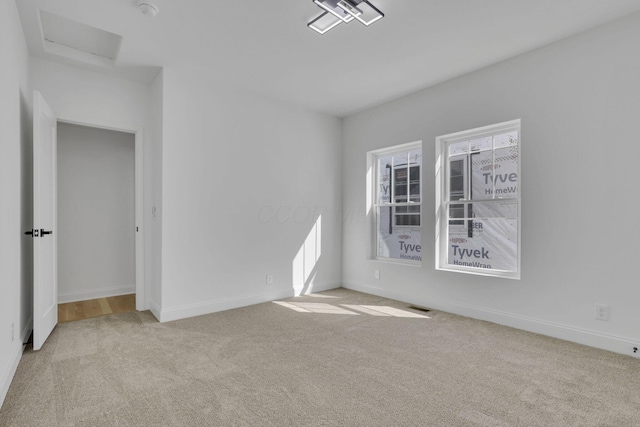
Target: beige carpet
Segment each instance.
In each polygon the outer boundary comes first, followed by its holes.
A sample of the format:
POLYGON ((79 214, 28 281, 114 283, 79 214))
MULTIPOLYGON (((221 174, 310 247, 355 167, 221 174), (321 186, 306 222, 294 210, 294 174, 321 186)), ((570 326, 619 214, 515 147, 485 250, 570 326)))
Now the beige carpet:
POLYGON ((149 312, 128 313, 58 325, 40 353, 26 350, 0 413, 0 426, 583 426, 640 426, 640 360, 442 312, 420 312, 398 302, 342 289, 286 300, 287 304, 269 303, 159 325, 149 312))

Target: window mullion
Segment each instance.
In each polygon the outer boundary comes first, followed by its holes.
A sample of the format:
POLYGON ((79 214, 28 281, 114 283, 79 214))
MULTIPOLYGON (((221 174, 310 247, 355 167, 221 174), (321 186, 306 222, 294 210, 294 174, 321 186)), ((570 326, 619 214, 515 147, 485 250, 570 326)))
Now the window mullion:
POLYGON ((411 151, 407 151, 406 168, 406 202, 410 202, 411 200, 410 184, 411 180, 411 172, 410 163, 411 151))
POLYGON ((395 156, 391 155, 391 163, 389 171, 389 177, 390 199, 389 199, 392 204, 395 199, 394 177, 395 173, 395 156))
POLYGON ((495 134, 492 138, 492 153, 491 176, 492 199, 496 199, 496 191, 495 187, 496 181, 496 175, 495 177, 496 172, 495 157, 496 159, 495 152, 495 134))

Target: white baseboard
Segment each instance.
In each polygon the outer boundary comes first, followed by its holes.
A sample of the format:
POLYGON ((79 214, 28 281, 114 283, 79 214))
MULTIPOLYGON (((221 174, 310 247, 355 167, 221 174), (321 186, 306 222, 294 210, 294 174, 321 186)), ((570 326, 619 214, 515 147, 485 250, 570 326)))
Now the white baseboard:
MULTIPOLYGON (((160 322, 165 322, 228 310, 257 304, 296 296, 302 293, 302 289, 288 288, 262 294, 258 294, 220 300, 208 301, 200 303, 162 309, 157 314, 154 310, 154 304, 152 303, 151 311, 160 322)), ((304 294, 329 290, 341 287, 341 284, 328 284, 320 285, 316 284, 304 290, 304 294)))
POLYGON ((352 282, 344 282, 343 287, 349 289, 396 300, 429 308, 515 328, 556 338, 635 357, 640 357, 640 354, 634 355, 632 351, 633 347, 638 345, 638 341, 627 338, 611 335, 562 324, 494 310, 487 309, 482 307, 459 303, 437 298, 432 298, 410 294, 402 293, 391 290, 373 287, 367 284, 352 282))
POLYGON ((58 304, 80 301, 124 295, 136 293, 136 289, 135 285, 130 285, 130 286, 114 288, 105 288, 83 291, 75 291, 63 293, 61 292, 58 293, 58 304))
POLYGON ((0 408, 3 404, 12 381, 14 377, 22 355, 23 354, 24 346, 21 341, 15 340, 11 346, 11 353, 8 364, 2 369, 2 374, 0 377, 0 408))

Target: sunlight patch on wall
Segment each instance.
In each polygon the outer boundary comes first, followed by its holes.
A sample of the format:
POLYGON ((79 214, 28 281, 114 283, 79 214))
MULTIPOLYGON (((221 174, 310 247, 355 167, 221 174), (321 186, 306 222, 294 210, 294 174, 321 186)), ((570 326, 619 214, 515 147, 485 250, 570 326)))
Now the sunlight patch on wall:
POLYGON ((292 279, 294 295, 299 295, 312 289, 313 274, 315 270, 322 253, 321 248, 321 228, 322 216, 320 215, 314 224, 297 253, 292 264, 292 279))

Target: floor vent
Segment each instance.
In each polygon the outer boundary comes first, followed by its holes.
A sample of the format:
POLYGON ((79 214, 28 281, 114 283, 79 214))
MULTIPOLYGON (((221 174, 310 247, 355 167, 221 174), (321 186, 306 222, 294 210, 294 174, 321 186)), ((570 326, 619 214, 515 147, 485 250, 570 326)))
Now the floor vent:
POLYGON ((413 305, 410 305, 408 308, 419 311, 425 312, 429 312, 432 310, 430 309, 413 305))

